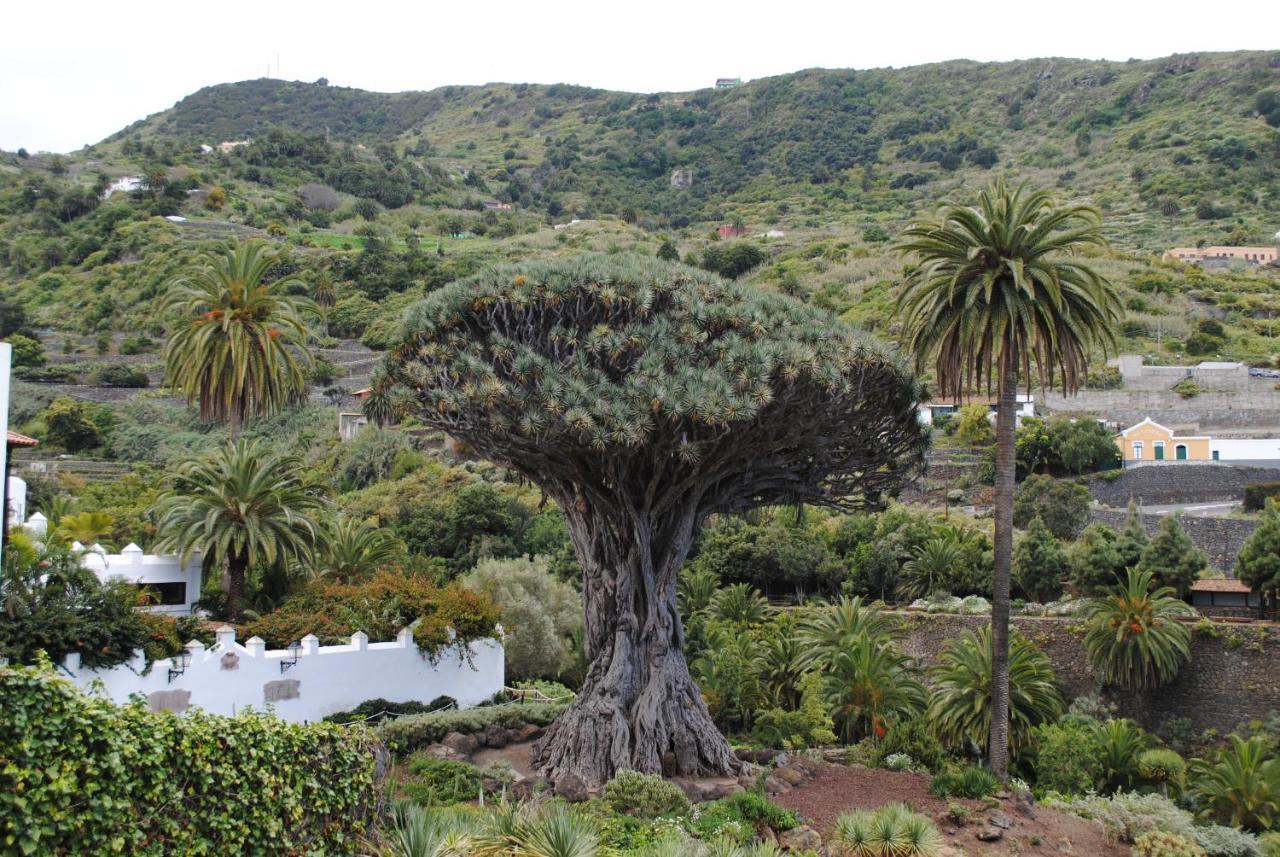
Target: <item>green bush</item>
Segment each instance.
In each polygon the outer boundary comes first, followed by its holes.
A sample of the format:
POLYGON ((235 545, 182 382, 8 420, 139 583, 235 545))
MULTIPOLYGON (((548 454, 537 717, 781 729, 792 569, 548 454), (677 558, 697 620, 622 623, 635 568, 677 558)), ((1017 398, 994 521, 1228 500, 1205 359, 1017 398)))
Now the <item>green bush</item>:
POLYGON ((1168 799, 1158 794, 1141 794, 1134 792, 1120 792, 1110 797, 1093 795, 1072 799, 1064 799, 1047 796, 1044 800, 1045 805, 1085 818, 1100 821, 1111 836, 1118 840, 1131 843, 1144 833, 1158 831, 1175 834, 1194 842, 1196 828, 1191 814, 1181 809, 1168 799))
POLYGON ((44 349, 39 340, 19 333, 14 333, 5 340, 12 346, 11 360, 13 368, 39 367, 44 365, 46 361, 44 349))
POLYGON ((1261 834, 1258 838, 1260 857, 1280 857, 1280 831, 1273 831, 1261 834))
POLYGON ((480 732, 492 725, 508 728, 514 728, 528 724, 543 726, 550 724, 564 709, 566 705, 546 703, 509 703, 462 710, 447 710, 418 715, 411 715, 382 722, 375 730, 378 736, 395 755, 406 755, 430 744, 438 742, 451 732, 466 734, 480 732))
POLYGON ((1167 796, 1169 784, 1179 785, 1185 776, 1186 764, 1180 755, 1172 750, 1163 748, 1146 750, 1139 756, 1138 763, 1139 774, 1146 781, 1160 788, 1163 795, 1167 796))
POLYGON ((1260 845, 1257 837, 1233 827, 1211 824, 1197 826, 1195 832, 1196 843, 1204 850, 1208 857, 1259 857, 1260 845))
POLYGON ((1094 791, 1103 777, 1098 744, 1093 730, 1084 723, 1065 718, 1057 723, 1040 725, 1035 731, 1035 746, 1037 758, 1034 768, 1038 793, 1055 792, 1064 795, 1079 795, 1094 791))
POLYGON ((525 557, 515 559, 484 559, 463 579, 463 585, 488 597, 496 604, 502 624, 507 631, 505 642, 507 675, 514 678, 553 678, 562 675, 573 663, 573 636, 581 631, 583 623, 581 597, 572 586, 552 575, 545 557, 525 557))
POLYGON ((0 758, 6 760, 0 778, 0 841, 8 854, 121 854, 140 855, 285 854, 350 855, 374 814, 378 797, 374 779, 376 743, 368 730, 327 724, 291 725, 273 716, 249 712, 228 719, 193 709, 181 715, 150 712, 142 702, 121 707, 85 694, 43 668, 0 668, 0 695, 6 715, 0 719, 0 758))
POLYGON ((442 695, 428 703, 415 701, 395 702, 380 698, 366 700, 350 710, 332 714, 325 717, 323 721, 344 724, 358 722, 363 722, 373 725, 387 718, 412 714, 422 714, 435 711, 455 708, 457 703, 452 697, 442 695))
POLYGON ((149 386, 149 377, 145 371, 133 367, 122 365, 112 365, 93 370, 87 377, 87 382, 92 385, 107 387, 134 388, 145 388, 149 386))
POLYGON ((924 717, 916 717, 897 722, 889 728, 880 743, 879 749, 882 759, 892 754, 905 754, 920 765, 931 771, 939 770, 944 760, 944 750, 931 729, 928 720, 924 717))
POLYGON ((761 826, 767 826, 775 831, 786 831, 799 826, 800 820, 797 814, 770 801, 759 790, 750 790, 734 794, 726 798, 701 804, 691 824, 694 833, 703 839, 708 840, 728 835, 741 841, 754 837, 755 831, 761 826))
POLYGON ((939 797, 959 797, 976 799, 995 794, 1000 788, 1000 780, 989 769, 973 766, 969 766, 958 770, 942 772, 934 776, 929 787, 929 793, 939 797))
POLYGON ((687 814, 690 808, 689 799, 679 787, 656 776, 643 774, 635 771, 622 771, 605 785, 602 795, 602 802, 615 813, 650 818, 665 816, 678 816, 687 814))
POLYGON ((406 767, 408 776, 400 783, 404 795, 415 803, 424 806, 445 806, 476 799, 483 784, 483 778, 479 769, 475 766, 464 762, 441 759, 415 753, 408 761, 406 767))
POLYGON ((1175 834, 1155 831, 1138 836, 1131 851, 1131 857, 1205 857, 1205 851, 1197 844, 1175 834))
POLYGON ((1244 489, 1243 507, 1245 511, 1258 512, 1263 510, 1267 499, 1274 499, 1280 502, 1280 481, 1247 484, 1244 489))

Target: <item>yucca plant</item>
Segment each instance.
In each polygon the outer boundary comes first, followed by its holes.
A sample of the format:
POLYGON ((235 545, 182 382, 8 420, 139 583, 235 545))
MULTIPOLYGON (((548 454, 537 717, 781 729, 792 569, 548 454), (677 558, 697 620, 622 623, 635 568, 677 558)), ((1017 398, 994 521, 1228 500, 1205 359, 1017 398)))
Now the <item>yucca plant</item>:
POLYGON ((1094 668, 1102 682, 1128 690, 1152 689, 1172 681, 1190 657, 1190 627, 1177 619, 1195 615, 1193 609, 1177 597, 1170 587, 1153 587, 1153 573, 1131 567, 1124 584, 1113 588, 1105 595, 1091 601, 1086 611, 1087 630, 1084 643, 1094 668))
POLYGON ((842 814, 835 823, 833 837, 839 853, 848 857, 931 857, 940 851, 942 840, 934 824, 902 803, 891 803, 872 811, 860 810, 842 814))
POLYGON ((588 819, 562 807, 542 806, 526 804, 501 806, 492 809, 468 838, 466 856, 471 857, 595 857, 599 850, 598 835, 594 826, 588 819))
POLYGON ((470 852, 469 838, 477 826, 476 819, 456 811, 446 810, 429 811, 408 802, 400 801, 393 805, 384 839, 386 847, 393 857, 462 857, 470 852))
MULTIPOLYGON (((989 625, 976 631, 968 631, 947 643, 931 672, 935 689, 929 707, 929 718, 940 741, 955 746, 971 740, 978 748, 988 747, 991 710, 989 703, 992 676, 991 631, 989 625)), ((1036 725, 1056 719, 1064 709, 1064 701, 1051 660, 1015 631, 1009 646, 1009 748, 1015 757, 1030 744, 1030 732, 1036 725)))
POLYGON ((1203 805, 1205 815, 1224 823, 1255 832, 1270 830, 1280 819, 1280 759, 1268 756, 1267 747, 1261 738, 1242 739, 1232 734, 1229 746, 1220 752, 1214 761, 1198 759, 1193 761, 1190 791, 1203 805))

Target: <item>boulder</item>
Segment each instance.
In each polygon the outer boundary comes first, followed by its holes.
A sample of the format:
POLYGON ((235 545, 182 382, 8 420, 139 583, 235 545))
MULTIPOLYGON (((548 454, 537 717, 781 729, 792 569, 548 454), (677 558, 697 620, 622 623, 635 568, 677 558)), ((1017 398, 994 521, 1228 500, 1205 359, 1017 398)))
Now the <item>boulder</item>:
POLYGON ((509 743, 508 738, 508 730, 496 724, 492 724, 486 728, 482 734, 482 743, 486 746, 492 748, 503 748, 509 743))
POLYGON ((794 767, 779 767, 773 771, 773 776, 783 780, 793 786, 797 785, 804 781, 807 777, 806 773, 794 767))
POLYGON ((469 758, 468 755, 462 753, 452 747, 442 744, 434 744, 427 747, 425 751, 428 756, 438 759, 452 761, 465 761, 469 758))
POLYGON ((444 746, 453 750, 462 756, 468 756, 475 752, 478 747, 480 742, 475 735, 464 734, 456 732, 452 732, 445 735, 441 742, 444 746))
POLYGON ((545 728, 532 724, 525 724, 515 731, 518 737, 512 743, 526 742, 535 740, 543 734, 545 728))
POLYGON ((988 816, 988 823, 992 826, 996 827, 1002 830, 1007 830, 1011 829, 1013 825, 1013 820, 1007 814, 999 810, 997 810, 988 816))
POLYGON ((975 837, 979 840, 985 842, 994 842, 1003 839, 1003 832, 1000 828, 990 825, 986 825, 975 833, 975 837))
POLYGON ((1014 794, 1011 802, 1016 812, 1025 817, 1031 819, 1036 819, 1035 800, 1034 795, 1029 791, 1021 791, 1014 794))
POLYGON ((591 797, 590 791, 585 782, 577 775, 569 774, 554 783, 554 794, 571 803, 584 802, 591 797))
POLYGON ((790 783, 771 774, 764 782, 764 789, 767 794, 772 795, 776 795, 783 794, 790 791, 793 787, 790 783))
POLYGON ((806 825, 802 825, 793 829, 781 832, 778 837, 779 844, 782 849, 788 851, 817 851, 822 848, 822 840, 819 834, 812 828, 806 825))

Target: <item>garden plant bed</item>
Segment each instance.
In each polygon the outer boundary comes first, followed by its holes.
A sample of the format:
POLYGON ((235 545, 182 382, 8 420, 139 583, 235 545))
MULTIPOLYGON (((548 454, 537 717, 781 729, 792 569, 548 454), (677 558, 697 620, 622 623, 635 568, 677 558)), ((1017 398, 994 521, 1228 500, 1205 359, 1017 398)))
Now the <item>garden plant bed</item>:
POLYGON ((853 766, 822 764, 813 778, 774 798, 776 802, 798 813, 827 839, 838 815, 852 809, 873 809, 891 802, 903 802, 933 819, 942 833, 945 845, 957 850, 953 854, 980 855, 1028 854, 1057 855, 1072 854, 1093 857, 1123 857, 1129 853, 1129 847, 1110 843, 1101 824, 1067 815, 1039 805, 1034 806, 1034 819, 1020 813, 1013 800, 1003 800, 998 810, 984 810, 982 801, 937 798, 929 793, 930 775, 853 766), (987 827, 987 818, 1000 811, 1012 824, 999 841, 981 842, 975 834, 987 827), (967 825, 958 828, 947 816, 949 802, 963 804, 973 811, 967 825), (1038 837, 1039 845, 1033 845, 1033 837, 1038 837))

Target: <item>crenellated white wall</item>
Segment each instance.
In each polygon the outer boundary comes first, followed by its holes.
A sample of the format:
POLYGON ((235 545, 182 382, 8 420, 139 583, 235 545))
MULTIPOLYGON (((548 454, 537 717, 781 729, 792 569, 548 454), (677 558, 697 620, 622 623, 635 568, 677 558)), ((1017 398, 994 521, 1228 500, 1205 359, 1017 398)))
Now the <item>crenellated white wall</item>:
POLYGON ((472 642, 468 660, 455 647, 442 650, 434 663, 420 653, 410 628, 403 629, 393 642, 370 643, 365 633, 358 631, 347 645, 321 646, 313 634, 303 638, 296 665, 286 664, 292 657, 288 650, 267 650, 263 641, 255 636, 242 644, 236 641, 235 629, 225 626, 217 631, 216 644, 207 648, 194 640, 187 645, 191 662, 180 675, 168 676, 178 659, 156 661, 144 676, 145 659, 139 650, 132 661, 106 670, 80 669, 79 654, 69 655, 63 665, 77 685, 87 688, 99 680, 107 697, 122 704, 135 694, 143 696, 153 710, 182 711, 196 705, 210 713, 232 715, 250 706, 260 711, 271 705, 276 715, 289 722, 315 721, 337 712, 351 709, 367 699, 382 698, 393 702, 428 701, 447 694, 465 709, 489 698, 502 689, 504 682, 504 649, 497 638, 472 642))

